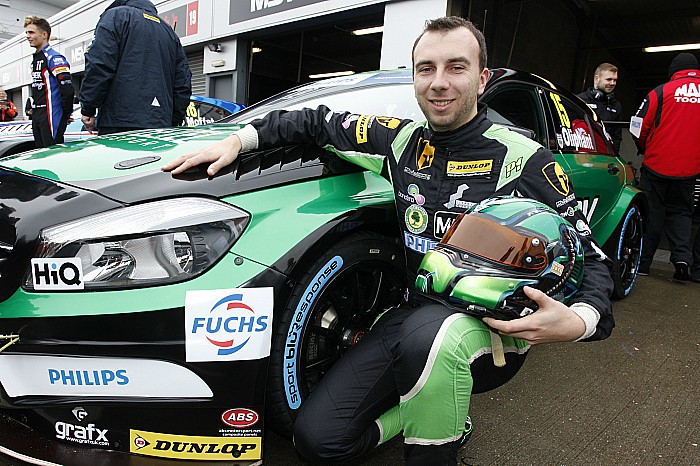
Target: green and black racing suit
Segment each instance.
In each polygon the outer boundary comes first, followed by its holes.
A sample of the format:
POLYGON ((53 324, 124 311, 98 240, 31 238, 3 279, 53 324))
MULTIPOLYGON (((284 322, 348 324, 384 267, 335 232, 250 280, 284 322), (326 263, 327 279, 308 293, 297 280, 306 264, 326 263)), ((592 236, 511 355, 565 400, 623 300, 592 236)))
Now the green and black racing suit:
MULTIPOLYGON (((388 117, 334 112, 323 106, 294 112, 273 112, 238 131, 244 150, 310 141, 391 180, 407 259, 408 281, 412 284, 424 254, 437 243, 456 217, 472 204, 495 195, 515 195, 533 198, 551 206, 574 225, 582 238, 585 254, 585 276, 581 288, 569 305, 587 324, 582 340, 606 339, 614 325, 609 297, 613 289, 608 260, 593 241, 586 219, 579 208, 569 179, 548 150, 521 135, 488 121, 483 107, 472 121, 451 132, 433 132, 426 121, 416 122, 388 117)), ((504 367, 493 366, 489 328, 479 320, 414 296, 407 303, 382 315, 367 336, 340 359, 302 406, 294 427, 294 441, 299 452, 310 460, 349 459, 403 432, 407 465, 453 464, 468 414, 470 394, 492 389, 508 381, 523 363, 529 344, 511 337, 502 337, 507 363, 504 367)))

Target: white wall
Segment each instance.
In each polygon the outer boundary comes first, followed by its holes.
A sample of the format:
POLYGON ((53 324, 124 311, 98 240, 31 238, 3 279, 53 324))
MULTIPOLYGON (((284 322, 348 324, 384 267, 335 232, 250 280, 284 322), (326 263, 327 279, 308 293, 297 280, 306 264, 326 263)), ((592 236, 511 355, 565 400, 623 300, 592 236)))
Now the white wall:
POLYGON ((380 69, 392 69, 400 67, 412 68, 412 63, 411 51, 415 38, 423 31, 426 20, 446 16, 448 0, 411 0, 409 1, 388 3, 385 8, 384 27, 380 65, 380 69))
POLYGON ((18 34, 23 34, 23 24, 25 16, 35 15, 41 17, 47 18, 60 11, 60 8, 35 0, 5 0, 0 7, 0 43, 18 34))

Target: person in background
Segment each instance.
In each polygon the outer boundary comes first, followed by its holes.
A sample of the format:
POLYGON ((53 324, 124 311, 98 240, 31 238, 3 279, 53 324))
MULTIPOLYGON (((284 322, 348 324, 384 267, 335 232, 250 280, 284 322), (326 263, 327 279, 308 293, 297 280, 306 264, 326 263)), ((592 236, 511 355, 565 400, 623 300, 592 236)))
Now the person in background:
POLYGON ((49 40, 51 33, 51 27, 46 19, 33 16, 27 16, 24 22, 25 35, 29 43, 37 51, 33 54, 32 69, 32 96, 34 100, 32 126, 35 142, 37 148, 45 147, 63 142, 63 137, 67 124, 70 120, 74 91, 71 79, 69 63, 64 56, 60 54, 49 45, 49 40))
POLYGON ((13 120, 17 114, 17 109, 13 102, 8 100, 7 94, 4 90, 0 90, 0 121, 5 122, 13 120))
POLYGON ((440 304, 423 300, 412 291, 404 304, 383 314, 364 338, 338 361, 302 405, 294 427, 294 447, 310 461, 344 460, 355 458, 402 432, 406 465, 456 465, 456 452, 472 431, 468 414, 471 392, 486 391, 501 385, 516 374, 532 344, 605 339, 614 327, 610 299, 612 284, 608 259, 595 244, 584 216, 576 207, 575 195, 564 197, 556 188, 564 182, 567 193, 574 193, 569 178, 558 179, 556 173, 563 173, 548 150, 533 141, 488 121, 485 107, 476 103, 489 77, 485 37, 470 21, 454 16, 428 21, 424 32, 414 41, 413 56, 414 93, 427 122, 333 111, 324 106, 296 111, 274 111, 215 144, 178 158, 162 168, 176 174, 201 163, 210 163, 206 172, 211 176, 234 161, 241 150, 276 147, 291 143, 311 142, 391 180, 398 217, 402 222, 409 284, 414 283, 422 259, 437 231, 432 219, 446 209, 456 214, 465 211, 453 199, 472 204, 494 196, 513 193, 536 199, 562 211, 573 210, 585 252, 585 273, 581 287, 569 307, 534 288, 525 287, 524 292, 540 306, 532 315, 508 321, 473 318, 440 304), (493 166, 487 173, 469 178, 470 189, 452 194, 464 180, 448 164, 485 159, 493 166), (507 366, 497 366, 493 360, 489 326, 505 339, 507 366))
POLYGON ((696 176, 700 175, 700 106, 697 91, 700 87, 700 72, 697 58, 691 53, 684 52, 678 54, 672 61, 668 70, 669 81, 656 87, 646 96, 636 114, 630 121, 630 129, 640 153, 644 154, 639 187, 647 196, 649 207, 649 216, 640 263, 639 274, 648 275, 662 233, 665 229, 670 249, 670 260, 675 268, 674 279, 684 281, 689 280, 692 257, 689 244, 692 230, 693 196, 696 176))
MULTIPOLYGON (((621 104, 615 97, 613 92, 616 87, 618 76, 618 68, 609 63, 602 63, 595 69, 593 87, 577 95, 591 107, 602 121, 619 121, 621 110, 621 104)), ((622 138, 622 128, 612 126, 606 128, 614 146, 615 150, 619 153, 622 138)))
POLYGON ((184 118, 191 92, 191 74, 185 53, 178 37, 170 26, 157 15, 156 7, 149 0, 118 0, 110 4, 101 15, 96 27, 94 38, 86 54, 86 68, 79 95, 83 123, 87 129, 97 128, 100 135, 138 129, 179 126, 184 118), (95 118, 98 108, 100 117, 95 118))
POLYGON ((31 120, 34 109, 33 108, 34 103, 32 97, 30 97, 32 96, 28 97, 25 103, 25 109, 24 109, 27 119, 31 120))

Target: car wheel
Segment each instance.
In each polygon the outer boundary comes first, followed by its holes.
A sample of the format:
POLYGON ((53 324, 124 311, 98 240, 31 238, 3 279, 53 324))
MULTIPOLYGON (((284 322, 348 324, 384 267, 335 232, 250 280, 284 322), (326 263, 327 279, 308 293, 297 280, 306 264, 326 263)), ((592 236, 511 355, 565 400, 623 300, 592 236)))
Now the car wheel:
POLYGON ((283 313, 273 344, 268 382, 268 421, 270 426, 280 434, 290 437, 294 420, 299 408, 318 382, 347 349, 359 341, 382 311, 396 305, 401 301, 405 287, 405 263, 402 250, 396 241, 381 235, 369 233, 357 233, 344 239, 320 256, 298 282, 283 313))
POLYGON ((642 238, 643 231, 642 216, 638 206, 632 204, 628 209, 624 217, 613 236, 616 240, 611 258, 613 261, 613 276, 614 286, 613 297, 619 299, 626 297, 630 292, 637 277, 639 266, 643 239, 642 238))

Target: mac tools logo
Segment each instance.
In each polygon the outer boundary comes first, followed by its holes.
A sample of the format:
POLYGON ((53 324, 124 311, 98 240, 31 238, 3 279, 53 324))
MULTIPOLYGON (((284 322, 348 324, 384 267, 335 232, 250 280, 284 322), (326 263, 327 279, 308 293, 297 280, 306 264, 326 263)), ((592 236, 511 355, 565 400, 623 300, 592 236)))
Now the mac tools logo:
POLYGON ((258 359, 269 356, 271 343, 271 332, 273 301, 273 288, 268 288, 237 289, 206 291, 188 291, 186 295, 185 310, 186 340, 186 361, 217 361, 258 359))

